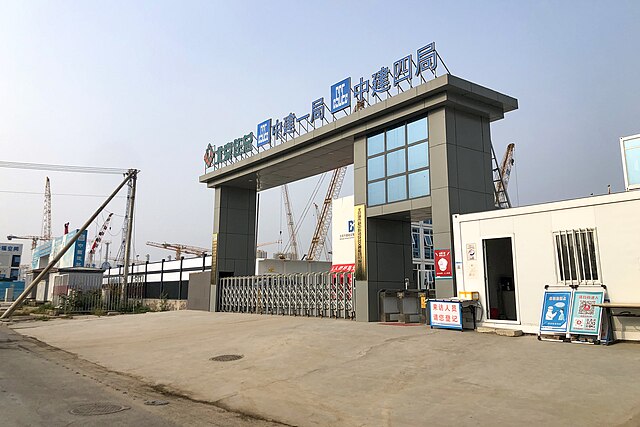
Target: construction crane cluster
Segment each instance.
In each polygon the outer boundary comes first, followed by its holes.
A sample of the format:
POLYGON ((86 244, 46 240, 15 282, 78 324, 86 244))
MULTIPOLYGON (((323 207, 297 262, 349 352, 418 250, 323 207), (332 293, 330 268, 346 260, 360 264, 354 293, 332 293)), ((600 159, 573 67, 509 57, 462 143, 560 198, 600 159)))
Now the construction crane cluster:
MULTIPOLYGON (((0 161, 0 168, 9 168, 33 170, 43 170, 61 172, 68 172, 98 174, 128 174, 132 171, 116 168, 60 165, 0 161)), ((43 221, 40 235, 8 235, 6 239, 11 240, 15 239, 32 240, 32 251, 37 247, 39 241, 51 241, 53 237, 51 213, 52 211, 50 181, 49 177, 46 177, 43 213, 43 221)), ((127 249, 127 242, 130 241, 130 223, 132 223, 136 177, 127 181, 128 190, 127 199, 127 203, 122 233, 121 246, 117 256, 116 262, 121 265, 125 264, 124 260, 127 249)), ((89 265, 93 265, 93 258, 97 249, 100 245, 112 215, 111 213, 103 225, 100 231, 94 240, 89 256, 89 265)))

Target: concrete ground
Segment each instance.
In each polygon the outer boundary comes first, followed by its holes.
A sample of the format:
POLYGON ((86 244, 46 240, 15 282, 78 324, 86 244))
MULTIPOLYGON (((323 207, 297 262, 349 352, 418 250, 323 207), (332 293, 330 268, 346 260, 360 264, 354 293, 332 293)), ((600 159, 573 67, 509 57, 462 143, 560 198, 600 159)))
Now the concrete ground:
POLYGON ((325 425, 355 426, 452 425, 640 425, 640 381, 636 380, 640 359, 640 344, 630 343, 603 346, 542 342, 531 336, 512 338, 466 331, 432 330, 424 326, 391 326, 342 320, 181 311, 97 318, 93 317, 14 324, 13 329, 110 369, 136 376, 167 391, 210 402, 221 408, 287 424, 304 426, 325 425), (240 354, 245 357, 237 361, 217 362, 209 358, 225 354, 240 354))

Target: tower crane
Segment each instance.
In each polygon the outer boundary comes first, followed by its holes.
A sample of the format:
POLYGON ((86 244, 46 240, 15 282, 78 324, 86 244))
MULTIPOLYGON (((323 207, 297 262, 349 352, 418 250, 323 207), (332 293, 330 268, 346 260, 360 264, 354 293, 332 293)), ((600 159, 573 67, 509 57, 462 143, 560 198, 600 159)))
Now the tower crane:
POLYGON ((497 162, 495 158, 495 153, 492 153, 494 157, 494 168, 493 172, 494 178, 495 202, 495 206, 499 208, 507 208, 511 207, 511 203, 507 191, 511 171, 515 162, 514 158, 515 144, 513 143, 508 144, 508 145, 500 165, 497 165, 497 162))
POLYGON ((332 213, 331 210, 332 201, 338 197, 343 183, 347 168, 346 167, 342 167, 334 170, 323 204, 316 226, 307 255, 307 260, 317 260, 322 252, 330 225, 332 213))
POLYGON ((211 251, 209 249, 193 246, 181 244, 169 243, 164 242, 162 243, 148 241, 145 243, 149 246, 175 251, 176 259, 180 259, 182 253, 193 254, 193 255, 202 256, 211 251))
POLYGON ((89 252, 89 266, 93 266, 94 257, 97 249, 100 245, 103 237, 105 233, 108 228, 110 222, 113 215, 113 213, 110 213, 105 221, 102 226, 100 230, 94 239, 91 248, 89 252))
POLYGON ((49 177, 46 177, 45 186, 44 208, 43 215, 43 220, 41 234, 40 236, 26 235, 23 236, 11 235, 6 236, 8 240, 16 239, 17 240, 32 240, 32 251, 38 246, 38 241, 47 241, 51 240, 51 200, 50 181, 49 177))
POLYGON ((45 194, 43 214, 43 221, 42 228, 41 232, 42 240, 51 240, 52 236, 51 215, 51 198, 50 181, 49 177, 46 177, 45 188, 45 194))
POLYGON ((294 219, 289 198, 288 185, 284 184, 282 187, 282 191, 285 207, 287 219, 288 231, 289 229, 290 243, 291 251, 293 260, 298 260, 297 236, 296 236, 294 219))

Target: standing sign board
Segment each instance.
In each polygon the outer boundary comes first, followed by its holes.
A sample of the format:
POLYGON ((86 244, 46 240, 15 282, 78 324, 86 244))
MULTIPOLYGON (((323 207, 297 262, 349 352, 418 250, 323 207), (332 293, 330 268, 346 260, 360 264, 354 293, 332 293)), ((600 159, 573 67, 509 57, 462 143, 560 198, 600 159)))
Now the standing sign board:
POLYGON ((436 279, 452 278, 451 254, 451 250, 434 250, 435 259, 435 263, 436 279))
POLYGON ((540 323, 540 333, 566 333, 570 315, 571 291, 545 291, 543 300, 542 315, 540 323))
POLYGON ((453 329, 462 331, 462 315, 461 311, 462 307, 462 303, 455 301, 447 301, 429 300, 430 324, 431 327, 453 329))
POLYGON ((569 332, 572 334, 587 335, 600 335, 602 315, 602 308, 593 304, 601 304, 604 299, 604 291, 580 291, 576 290, 573 294, 569 332))

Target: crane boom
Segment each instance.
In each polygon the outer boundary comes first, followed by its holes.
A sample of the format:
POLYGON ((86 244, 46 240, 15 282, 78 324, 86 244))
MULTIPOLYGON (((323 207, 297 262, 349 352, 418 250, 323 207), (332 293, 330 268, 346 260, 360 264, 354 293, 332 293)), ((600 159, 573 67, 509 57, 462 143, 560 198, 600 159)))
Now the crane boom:
POLYGON ((17 240, 31 240, 32 242, 32 250, 34 250, 37 246, 38 241, 40 240, 44 240, 42 236, 33 236, 27 235, 23 236, 9 235, 7 237, 8 240, 16 239, 17 240))
POLYGON ((293 256, 293 260, 298 260, 297 236, 296 236, 294 219, 289 198, 288 185, 284 184, 282 187, 282 192, 284 200, 285 207, 287 218, 287 223, 289 232, 291 252, 293 256))
POLYGON ((89 266, 93 266, 93 262, 95 254, 97 249, 100 245, 103 237, 105 233, 108 228, 110 222, 113 215, 113 213, 110 213, 105 221, 102 226, 100 230, 94 239, 91 248, 89 252, 89 266))
POLYGON ((160 243, 148 241, 145 243, 149 246, 175 251, 176 255, 176 259, 180 259, 182 252, 186 253, 201 256, 205 255, 210 250, 205 248, 187 245, 181 244, 175 244, 164 242, 160 243))
POLYGON ((331 210, 332 201, 338 197, 343 183, 347 168, 346 167, 342 167, 335 170, 333 173, 316 227, 311 242, 307 257, 308 260, 317 260, 322 252, 330 225, 332 213, 331 210))
POLYGON ((511 208, 511 203, 507 191, 510 175, 514 162, 514 156, 515 144, 510 143, 507 147, 501 163, 499 166, 492 146, 492 159, 494 166, 493 172, 494 190, 494 196, 495 206, 498 208, 511 208))
POLYGON ((515 144, 513 143, 508 144, 508 145, 502 161, 501 167, 501 171, 503 186, 504 191, 506 191, 508 186, 511 170, 515 162, 514 157, 515 144))

